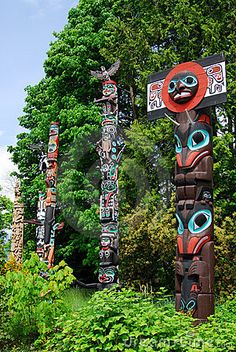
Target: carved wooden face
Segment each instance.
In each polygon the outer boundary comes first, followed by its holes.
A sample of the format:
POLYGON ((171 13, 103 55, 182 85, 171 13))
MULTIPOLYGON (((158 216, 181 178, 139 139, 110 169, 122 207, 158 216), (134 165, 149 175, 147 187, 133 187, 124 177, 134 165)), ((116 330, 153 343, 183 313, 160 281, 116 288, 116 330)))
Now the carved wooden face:
POLYGON ((196 203, 192 209, 178 209, 176 214, 178 225, 178 233, 177 240, 179 253, 184 254, 182 253, 191 254, 195 254, 199 253, 202 247, 206 242, 210 241, 213 233, 213 219, 212 206, 205 204, 204 206, 200 203, 196 203))
POLYGON ((173 76, 173 77, 170 81, 168 87, 168 92, 171 99, 176 103, 181 104, 190 101, 195 95, 198 89, 199 83, 197 78, 195 74, 189 71, 185 71, 178 73, 173 76))
POLYGON ((210 138, 211 133, 211 129, 209 125, 200 122, 196 122, 191 125, 187 130, 182 129, 181 126, 175 129, 176 149, 176 157, 177 163, 180 168, 188 168, 195 167, 199 163, 201 159, 208 155, 212 154, 212 146, 210 138))
POLYGON ((105 268, 101 268, 100 266, 99 270, 98 279, 100 283, 113 283, 116 279, 116 268, 113 266, 112 266, 105 268))
POLYGON ((101 235, 100 238, 100 243, 102 247, 108 247, 112 245, 112 238, 108 235, 101 235))
POLYGON ((107 96, 105 97, 112 95, 110 94, 116 93, 116 91, 117 89, 115 84, 111 83, 104 83, 103 88, 103 96, 107 96))

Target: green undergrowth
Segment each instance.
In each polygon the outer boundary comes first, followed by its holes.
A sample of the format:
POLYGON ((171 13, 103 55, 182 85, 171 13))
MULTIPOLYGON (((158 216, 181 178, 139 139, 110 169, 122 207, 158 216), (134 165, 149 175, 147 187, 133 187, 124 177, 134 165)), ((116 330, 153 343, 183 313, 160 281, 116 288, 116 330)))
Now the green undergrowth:
POLYGON ((139 293, 130 289, 114 287, 113 289, 95 292, 71 287, 74 277, 70 268, 63 261, 50 271, 46 279, 38 274, 46 269, 36 255, 32 254, 31 258, 23 263, 22 267, 13 267, 0 276, 0 351, 5 352, 25 352, 32 351, 37 352, 106 351, 140 351, 144 352, 157 351, 169 352, 180 351, 217 351, 221 352, 235 351, 236 343, 236 296, 230 296, 217 302, 215 315, 209 318, 209 322, 195 327, 192 318, 175 311, 173 297, 166 294, 165 288, 153 293, 139 293))
POLYGON ((52 269, 48 270, 44 263, 39 261, 37 254, 33 253, 30 259, 25 261, 21 267, 12 266, 4 273, 0 277, 0 350, 7 347, 11 351, 19 344, 27 346, 42 334, 44 335, 53 329, 57 317, 68 311, 68 307, 64 302, 62 297, 64 293, 70 286, 75 277, 72 274, 72 269, 66 265, 64 261, 61 262, 52 269))
POLYGON ((71 311, 73 312, 77 311, 81 308, 87 305, 89 300, 90 299, 92 294, 89 290, 84 289, 73 288, 69 288, 63 292, 62 299, 63 303, 65 306, 67 311, 71 311))
POLYGON ((156 351, 234 351, 236 344, 235 332, 236 324, 236 298, 230 298, 223 304, 217 306, 216 314, 209 318, 209 323, 194 327, 192 318, 175 312, 174 305, 168 296, 162 295, 153 298, 124 288, 120 291, 114 290, 96 292, 87 303, 71 314, 65 314, 57 318, 54 328, 49 334, 40 336, 34 345, 41 351, 59 351, 63 352, 76 351, 141 351, 145 352, 156 351))

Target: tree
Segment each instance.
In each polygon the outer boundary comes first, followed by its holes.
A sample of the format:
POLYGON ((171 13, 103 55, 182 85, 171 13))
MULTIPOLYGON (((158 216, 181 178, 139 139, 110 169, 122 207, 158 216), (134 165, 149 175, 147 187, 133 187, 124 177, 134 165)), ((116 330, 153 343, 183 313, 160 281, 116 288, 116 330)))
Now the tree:
POLYGON ((8 246, 6 242, 9 235, 9 232, 11 228, 12 220, 12 216, 13 204, 11 200, 5 196, 1 195, 0 196, 0 267, 3 265, 6 260, 7 253, 6 252, 8 246))
MULTIPOLYGON (((156 201, 156 219, 161 218, 163 206, 169 208, 173 188, 174 154, 173 126, 165 119, 161 119, 154 123, 147 123, 146 104, 146 83, 148 74, 170 68, 181 62, 194 60, 224 51, 227 59, 228 103, 214 111, 214 115, 217 119, 214 124, 215 130, 215 197, 216 205, 222 207, 220 225, 227 224, 224 220, 226 216, 231 216, 236 205, 235 188, 236 184, 235 163, 235 100, 236 86, 234 78, 235 74, 235 33, 232 29, 235 24, 235 5, 233 1, 216 0, 212 1, 188 0, 143 0, 136 2, 128 0, 81 0, 78 5, 69 12, 68 23, 60 33, 55 34, 56 41, 51 44, 47 59, 44 64, 45 76, 37 85, 26 88, 27 95, 24 116, 20 117, 20 124, 30 131, 18 136, 17 146, 9 149, 13 152, 13 159, 18 165, 26 211, 26 217, 34 217, 38 193, 45 188, 43 178, 38 169, 38 155, 29 149, 29 145, 41 141, 47 146, 49 124, 53 120, 60 121, 60 150, 58 191, 61 214, 66 220, 65 232, 57 240, 57 255, 66 259, 72 266, 77 268, 77 274, 87 276, 88 264, 91 279, 96 266, 97 260, 99 227, 98 206, 100 174, 97 169, 98 158, 94 148, 100 134, 99 127, 100 123, 99 110, 92 102, 94 98, 99 96, 100 84, 90 74, 90 70, 98 69, 102 64, 108 66, 120 57, 122 65, 119 73, 120 127, 125 127, 126 149, 119 176, 121 217, 125 217, 130 234, 140 231, 127 219, 135 217, 133 209, 138 206, 137 213, 142 212, 144 217, 140 226, 154 216, 142 206, 151 193, 156 201)), ((27 240, 34 238, 34 230, 30 228, 27 232, 27 240)))

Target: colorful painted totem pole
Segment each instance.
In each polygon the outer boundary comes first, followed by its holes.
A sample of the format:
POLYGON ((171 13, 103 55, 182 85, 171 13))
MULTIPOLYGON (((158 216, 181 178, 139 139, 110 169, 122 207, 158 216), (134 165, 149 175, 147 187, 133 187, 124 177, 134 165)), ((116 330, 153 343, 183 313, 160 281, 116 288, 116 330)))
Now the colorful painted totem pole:
POLYGON ((21 196, 20 185, 19 181, 17 181, 15 187, 15 198, 14 203, 13 218, 12 231, 11 252, 13 255, 17 263, 21 263, 22 262, 23 252, 23 243, 24 221, 24 205, 21 201, 21 196))
POLYGON ((213 185, 212 170, 213 166, 212 149, 212 122, 209 107, 226 101, 226 80, 225 63, 223 55, 216 55, 197 61, 180 64, 171 70, 149 76, 148 93, 148 114, 150 119, 156 119, 164 114, 175 123, 176 155, 176 170, 175 174, 176 196, 176 215, 178 224, 177 237, 177 254, 175 278, 176 286, 176 309, 192 315, 199 321, 205 321, 214 311, 214 293, 213 289, 214 275, 214 244, 213 239, 214 235, 213 218, 213 185), (173 119, 168 115, 175 115, 173 119))
POLYGON ((39 192, 39 197, 37 207, 37 223, 36 221, 37 226, 36 231, 36 251, 41 261, 43 261, 44 257, 44 231, 45 215, 46 211, 45 206, 45 193, 39 192))
MULTIPOLYGON (((41 230, 44 235, 44 242, 43 257, 49 268, 53 267, 54 260, 55 242, 55 232, 59 226, 55 223, 56 200, 57 173, 58 167, 57 160, 58 156, 59 136, 58 138, 59 130, 59 122, 52 122, 50 127, 47 159, 46 168, 46 178, 45 180, 47 189, 45 203, 43 198, 40 206, 41 208, 37 211, 43 211, 45 205, 45 213, 44 229, 41 230)), ((44 217, 44 214, 41 215, 44 217)))
POLYGON ((91 71, 91 74, 102 81, 103 89, 103 97, 94 101, 102 106, 102 138, 97 144, 97 149, 100 159, 101 166, 100 168, 102 176, 100 204, 100 217, 102 228, 102 233, 100 236, 100 264, 98 280, 100 284, 100 288, 109 287, 113 284, 118 282, 118 275, 117 271, 118 261, 118 240, 119 236, 118 231, 118 166, 124 146, 123 142, 117 133, 118 117, 118 98, 116 82, 109 78, 116 73, 120 65, 120 61, 118 61, 107 70, 103 66, 100 71, 91 71))
POLYGON ((41 261, 43 261, 48 264, 48 268, 53 267, 54 257, 54 253, 55 231, 63 229, 64 223, 55 224, 56 200, 57 167, 58 147, 59 137, 58 139, 59 129, 59 122, 52 122, 50 128, 48 150, 47 154, 43 153, 44 146, 43 142, 38 142, 40 143, 30 145, 30 149, 33 150, 41 151, 39 166, 41 173, 46 173, 46 188, 47 186, 46 194, 43 192, 39 192, 39 196, 37 206, 37 219, 27 220, 24 221, 25 223, 37 225, 36 232, 36 251, 41 261))

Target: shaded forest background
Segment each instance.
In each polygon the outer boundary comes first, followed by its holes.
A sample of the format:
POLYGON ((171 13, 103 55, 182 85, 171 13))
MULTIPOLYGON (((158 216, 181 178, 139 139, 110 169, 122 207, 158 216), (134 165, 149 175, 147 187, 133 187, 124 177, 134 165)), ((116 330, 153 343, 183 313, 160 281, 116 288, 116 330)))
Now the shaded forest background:
MULTIPOLYGON (((45 75, 37 85, 25 87, 27 94, 23 116, 19 117, 19 122, 27 131, 18 135, 16 147, 9 147, 13 160, 18 166, 25 206, 25 219, 35 218, 38 192, 45 189, 44 177, 39 170, 39 153, 28 148, 32 144, 43 142, 45 152, 47 148, 50 121, 60 121, 58 198, 59 202, 58 221, 65 220, 65 230, 56 238, 56 262, 63 259, 72 267, 77 278, 85 282, 97 281, 98 251, 98 238, 101 231, 99 223, 99 196, 100 182, 99 159, 95 149, 100 136, 100 110, 93 102, 95 98, 101 97, 101 83, 90 75, 90 70, 96 70, 102 65, 109 67, 116 59, 121 59, 121 67, 116 77, 119 89, 119 128, 126 145, 119 172, 121 278, 123 282, 131 284, 138 288, 144 285, 155 288, 162 286, 173 289, 176 225, 175 220, 173 179, 175 156, 174 149, 173 124, 163 117, 154 123, 147 122, 146 105, 146 86, 148 74, 164 70, 182 62, 194 60, 222 52, 226 55, 228 102, 222 106, 212 109, 214 120, 214 187, 215 215, 216 281, 218 292, 231 292, 236 286, 236 268, 234 259, 236 254, 236 172, 235 168, 236 94, 235 70, 236 66, 236 1, 210 0, 164 0, 80 0, 78 6, 70 10, 67 24, 60 33, 55 33, 55 40, 51 45, 44 65, 45 75)), ((24 252, 25 259, 35 248, 35 226, 25 225, 24 252)))

